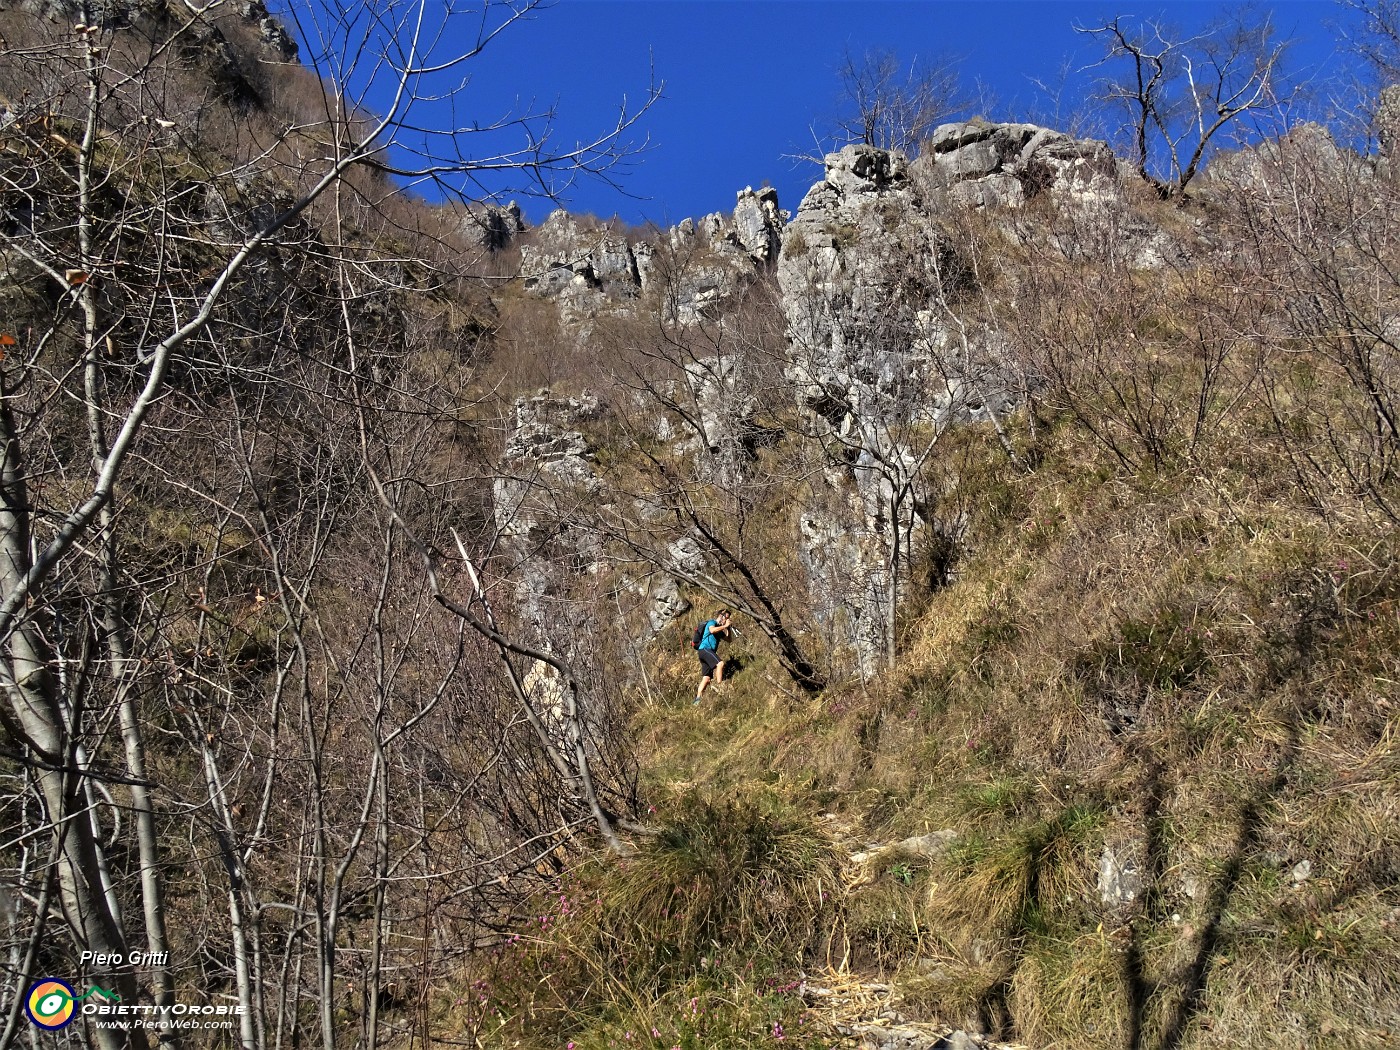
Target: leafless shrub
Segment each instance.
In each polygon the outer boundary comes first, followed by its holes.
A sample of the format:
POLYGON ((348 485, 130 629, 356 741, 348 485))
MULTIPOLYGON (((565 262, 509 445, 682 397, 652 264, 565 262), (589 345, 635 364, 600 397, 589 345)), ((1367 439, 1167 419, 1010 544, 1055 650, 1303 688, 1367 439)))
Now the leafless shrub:
POLYGON ((892 50, 871 50, 858 55, 847 48, 837 67, 840 107, 835 126, 846 142, 858 142, 888 150, 898 150, 913 158, 937 125, 952 119, 970 103, 960 80, 957 57, 939 54, 924 62, 916 58, 905 65, 892 50))
POLYGON ((1255 329, 1271 351, 1272 363, 1264 394, 1274 434, 1296 478, 1318 507, 1328 507, 1335 495, 1361 496, 1392 519, 1396 513, 1389 490, 1400 464, 1400 389, 1397 366, 1400 356, 1400 273, 1395 230, 1400 211, 1394 180, 1381 177, 1374 162, 1337 145, 1321 130, 1305 128, 1260 150, 1252 165, 1236 173, 1230 204, 1261 299, 1272 306, 1255 329))

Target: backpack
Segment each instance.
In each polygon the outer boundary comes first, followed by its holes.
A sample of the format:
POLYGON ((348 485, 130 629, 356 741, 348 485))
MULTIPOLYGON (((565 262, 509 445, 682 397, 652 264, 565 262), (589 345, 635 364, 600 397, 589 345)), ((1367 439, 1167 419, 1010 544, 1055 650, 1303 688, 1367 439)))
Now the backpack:
POLYGON ((710 621, 709 620, 699 623, 694 632, 691 641, 691 649, 698 650, 705 636, 708 625, 710 621))

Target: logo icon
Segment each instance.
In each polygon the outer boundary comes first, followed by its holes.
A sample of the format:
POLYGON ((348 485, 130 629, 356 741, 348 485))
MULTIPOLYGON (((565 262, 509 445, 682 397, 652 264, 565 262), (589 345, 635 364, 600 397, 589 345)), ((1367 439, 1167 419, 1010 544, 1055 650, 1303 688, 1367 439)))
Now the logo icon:
POLYGON ((59 979, 47 978, 31 986, 25 1004, 26 1012, 30 1020, 36 1025, 47 1030, 55 1031, 66 1027, 73 1019, 75 1012, 75 1004, 95 995, 108 1002, 120 1001, 120 995, 99 987, 92 988, 78 996, 71 985, 59 979))
POLYGON ((73 987, 61 980, 49 978, 41 981, 31 987, 25 1004, 28 1017, 35 1025, 48 1030, 62 1029, 73 1021, 76 997, 73 987))

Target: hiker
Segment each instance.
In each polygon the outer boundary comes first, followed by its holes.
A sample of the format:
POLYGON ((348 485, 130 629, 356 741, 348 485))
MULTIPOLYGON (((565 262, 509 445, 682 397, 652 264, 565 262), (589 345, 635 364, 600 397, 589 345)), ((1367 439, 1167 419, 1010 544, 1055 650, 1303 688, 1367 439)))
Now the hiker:
POLYGON ((715 617, 705 623, 701 632, 702 636, 697 646, 697 653, 702 669, 702 677, 693 704, 698 705, 705 690, 712 680, 717 684, 722 682, 725 663, 718 655, 718 645, 721 638, 728 639, 732 616, 729 608, 722 608, 715 613, 715 617))

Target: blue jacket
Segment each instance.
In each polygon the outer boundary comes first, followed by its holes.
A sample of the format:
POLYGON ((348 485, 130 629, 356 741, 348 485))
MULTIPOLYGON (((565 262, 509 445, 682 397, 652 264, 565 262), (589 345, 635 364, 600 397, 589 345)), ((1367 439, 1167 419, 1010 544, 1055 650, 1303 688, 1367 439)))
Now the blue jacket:
POLYGON ((710 620, 706 622, 703 636, 701 641, 698 646, 698 650, 708 650, 717 651, 719 636, 718 634, 711 633, 711 628, 717 624, 717 620, 710 620))

